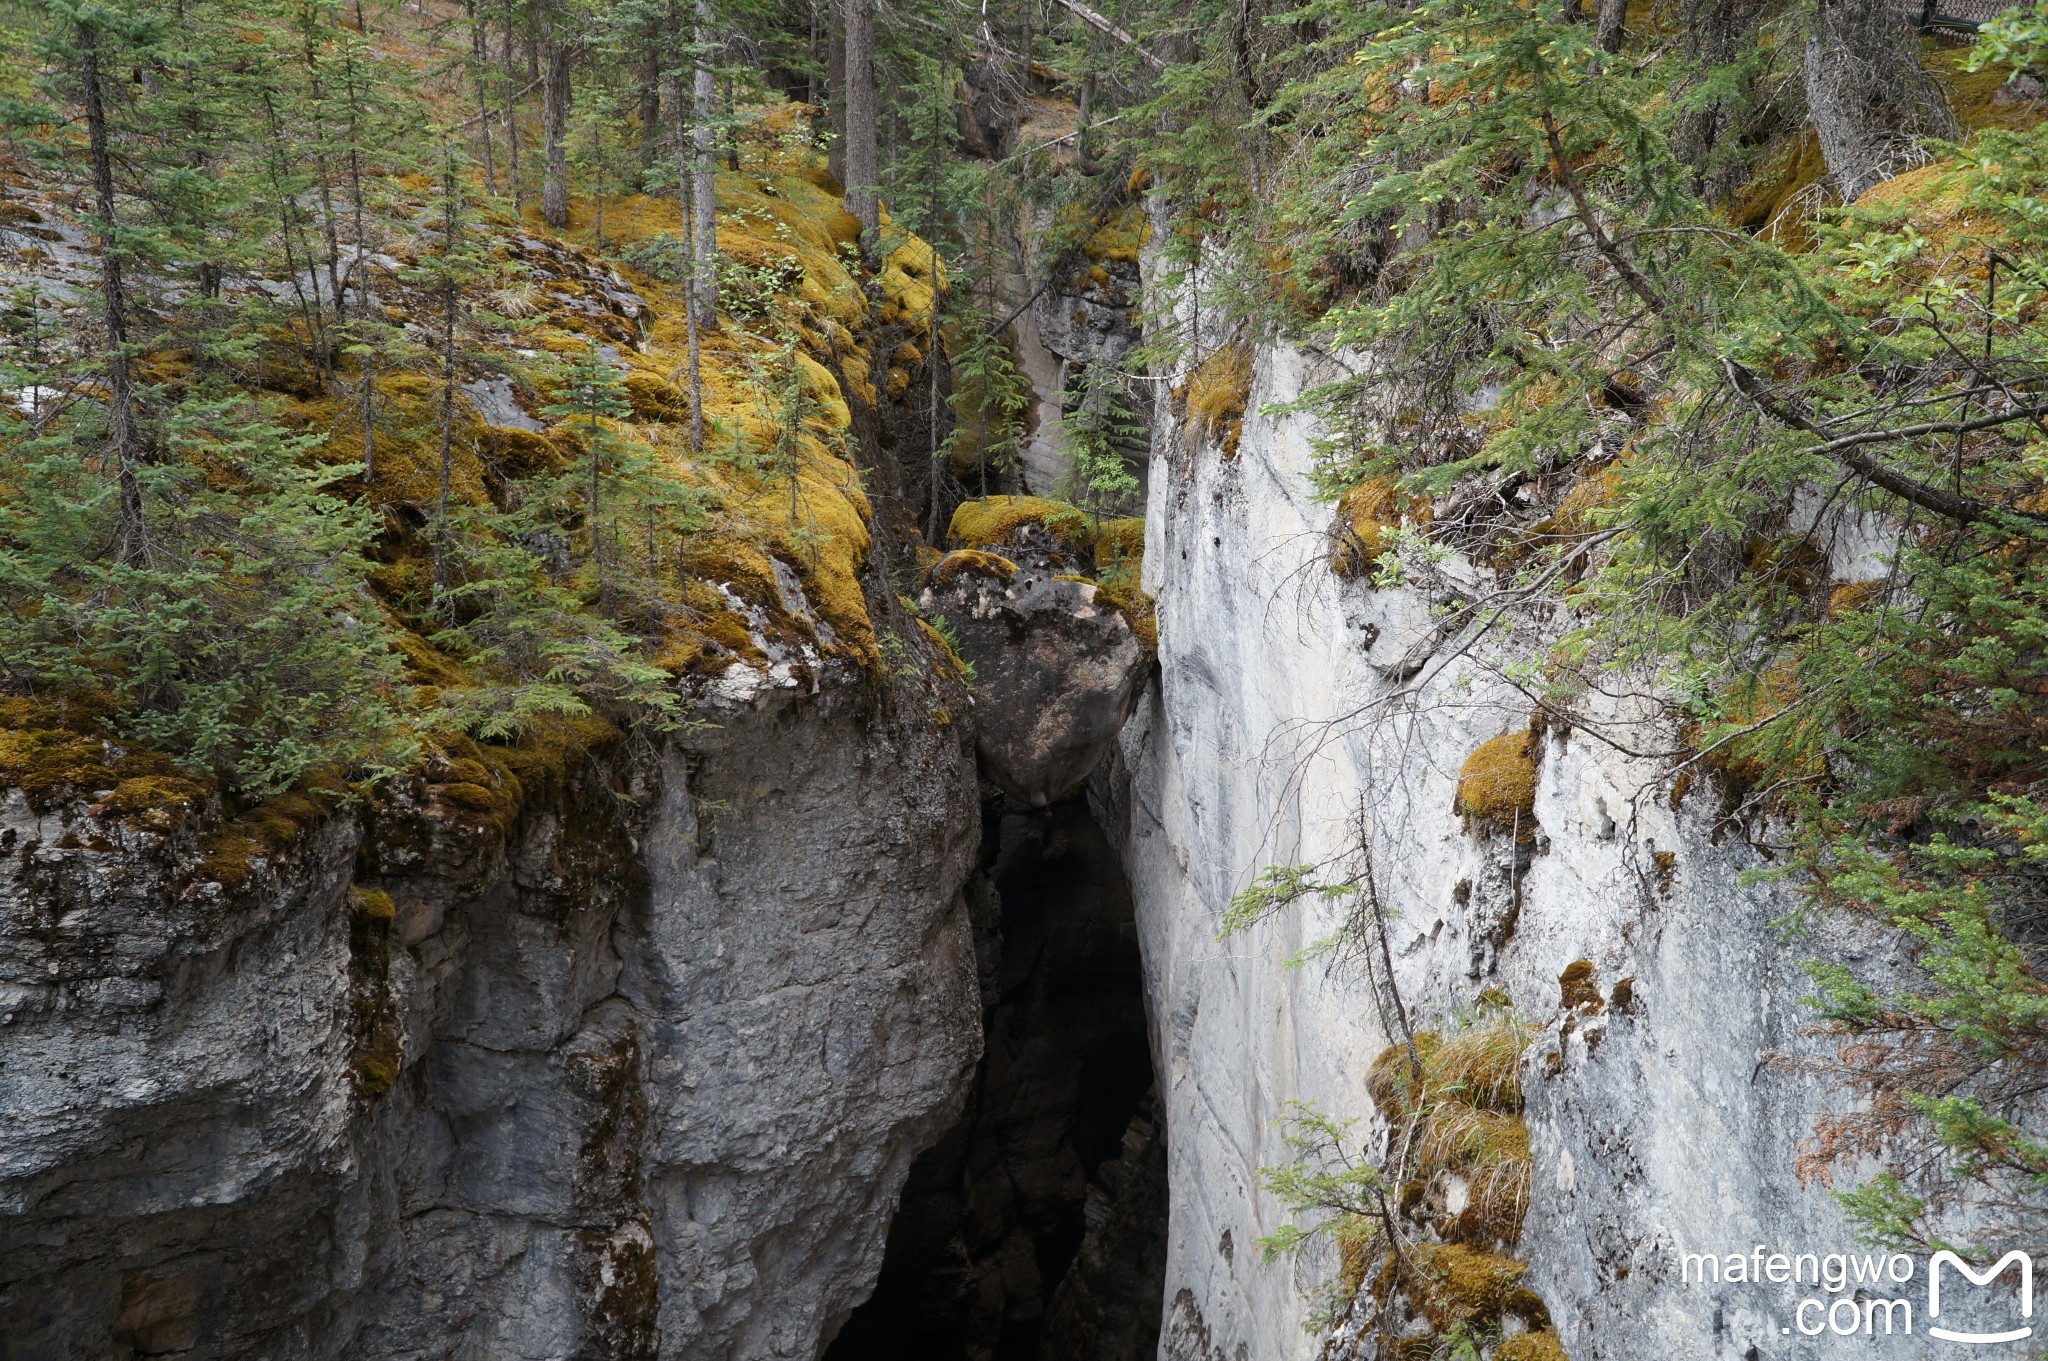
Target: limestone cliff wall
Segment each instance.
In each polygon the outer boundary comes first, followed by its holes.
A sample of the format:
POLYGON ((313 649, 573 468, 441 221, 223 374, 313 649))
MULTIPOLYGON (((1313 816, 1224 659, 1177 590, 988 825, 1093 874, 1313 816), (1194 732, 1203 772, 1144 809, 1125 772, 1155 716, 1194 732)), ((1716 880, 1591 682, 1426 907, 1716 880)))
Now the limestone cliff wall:
MULTIPOLYGON (((1152 467, 1145 570, 1159 606, 1160 684, 1124 733, 1117 769, 1097 786, 1098 801, 1124 847, 1143 945, 1171 1155, 1165 1361, 1274 1361, 1323 1355, 1305 1295, 1337 1273, 1333 1250, 1267 1262, 1256 1241, 1286 1220, 1259 1171, 1289 1161, 1283 1123, 1295 1101, 1371 1128, 1366 1070, 1387 1042, 1363 968, 1343 958, 1288 962, 1338 929, 1330 909, 1300 905, 1239 936, 1216 939, 1224 908, 1261 866, 1334 861, 1370 838, 1400 987, 1418 1026, 1446 1024, 1485 987, 1501 987, 1542 1030, 1522 1060, 1534 1173, 1519 1255, 1575 1361, 1792 1356, 1789 1309, 1809 1289, 1681 1286, 1676 1252, 1848 1251, 1853 1239, 1822 1185, 1802 1184, 1792 1165, 1814 1115, 1838 1099, 1816 1079, 1771 1064, 1772 1055, 1811 1052, 1799 962, 1844 943, 1785 938, 1771 925, 1793 906, 1784 890, 1741 882, 1762 860, 1739 832, 1716 831, 1717 797, 1702 786, 1673 807, 1667 768, 1554 725, 1538 738, 1533 840, 1466 827, 1452 805, 1461 765, 1482 742, 1527 727, 1530 703, 1498 675, 1501 662, 1541 654, 1544 620, 1511 619, 1468 655, 1433 654, 1429 595, 1338 579, 1327 563, 1332 509, 1308 495, 1309 431, 1300 418, 1259 414, 1318 377, 1298 352, 1262 349, 1236 456, 1163 427, 1152 467), (1559 975, 1584 960, 1597 993, 1567 1010, 1559 975)), ((1913 1356, 1913 1339, 1879 1339, 1858 1354, 1913 1356)))
POLYGON ((322 818, 230 890, 214 880, 197 828, 142 830, 76 802, 35 809, 18 789, 0 795, 0 1265, 0 1355, 15 1360, 170 1354, 186 1357, 810 1358, 873 1283, 894 1198, 914 1156, 954 1121, 979 1049, 978 994, 962 885, 972 866, 978 817, 971 748, 963 734, 844 675, 806 697, 789 688, 731 704, 661 750, 622 743, 581 756, 508 827, 476 812, 464 771, 431 770, 366 814, 322 818))

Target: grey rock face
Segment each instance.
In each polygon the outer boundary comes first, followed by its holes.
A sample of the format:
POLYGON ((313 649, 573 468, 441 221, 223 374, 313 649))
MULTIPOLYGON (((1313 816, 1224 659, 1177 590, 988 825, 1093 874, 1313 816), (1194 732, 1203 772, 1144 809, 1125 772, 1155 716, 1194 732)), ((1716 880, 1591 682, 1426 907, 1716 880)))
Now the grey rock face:
MULTIPOLYGON (((1740 879, 1759 860, 1739 834, 1719 835, 1710 791, 1672 805, 1667 767, 1621 754, 1584 732, 1542 737, 1531 846, 1465 826, 1453 807, 1460 765, 1483 742, 1528 723, 1527 701, 1499 678, 1499 665, 1545 646, 1539 624, 1507 621, 1478 649, 1438 658, 1427 594, 1339 581, 1322 561, 1331 512, 1308 495, 1309 431, 1299 419, 1262 413, 1319 377, 1302 355, 1263 350, 1237 458, 1188 451, 1163 430, 1152 478, 1145 572, 1159 608, 1161 680, 1124 731, 1112 775, 1095 791, 1134 888, 1169 1142, 1171 1219, 1162 1356, 1168 1361, 1278 1360, 1349 1354, 1301 1327, 1314 1298, 1339 1272, 1327 1247, 1268 1263, 1255 1244, 1290 1215, 1260 1184, 1260 1170, 1292 1161, 1284 1139, 1290 1103, 1304 1102, 1375 1137, 1365 1073, 1387 1041, 1364 970, 1344 963, 1288 964, 1344 925, 1338 910, 1305 902, 1223 942, 1215 934, 1231 898, 1265 865, 1344 865, 1362 836, 1371 840, 1400 989, 1418 1027, 1449 1026, 1482 987, 1502 987, 1541 1031, 1522 1060, 1534 1168, 1532 1198, 1518 1250, 1574 1361, 1803 1356, 1792 1310, 1811 1287, 1684 1284, 1679 1253, 1851 1252, 1854 1235, 1824 1185, 1799 1177, 1795 1162, 1817 1116, 1842 1109, 1847 1097, 1773 1057, 1810 1058, 1830 1052, 1802 1008, 1801 962, 1833 947, 1772 929, 1795 905, 1786 889, 1740 879), (1558 975, 1579 960, 1593 966, 1602 1014, 1565 1008, 1558 975)), ((1660 746, 1652 715, 1600 714, 1639 751, 1660 746)), ((1903 966, 1896 943, 1863 923, 1861 947, 1872 970, 1903 966)), ((1855 1338, 1859 1355, 1919 1356, 1925 1339, 1855 1338)), ((1920 1280, 1876 1293, 1925 1299, 1920 1280)))
POLYGON ((872 1285, 894 1196, 913 1157, 953 1121, 980 1045, 970 930, 959 894, 974 853, 975 779, 963 737, 840 680, 808 700, 779 692, 659 755, 622 746, 572 763, 559 794, 535 798, 509 833, 473 807, 478 785, 428 776, 375 811, 316 820, 285 852, 257 855, 249 882, 229 892, 202 873, 204 827, 141 832, 73 807, 36 811, 11 790, 0 807, 0 1351, 9 1360, 168 1353, 186 1357, 810 1358, 872 1285))
POLYGON ((973 664, 979 750, 985 772, 1011 797, 1040 808, 1077 789, 1107 752, 1134 706, 1150 660, 1121 611, 1100 598, 1093 584, 1060 578, 1041 530, 1032 525, 1019 542, 1000 546, 1016 560, 969 552, 953 553, 935 566, 920 606, 943 615, 956 630, 962 657, 973 664))

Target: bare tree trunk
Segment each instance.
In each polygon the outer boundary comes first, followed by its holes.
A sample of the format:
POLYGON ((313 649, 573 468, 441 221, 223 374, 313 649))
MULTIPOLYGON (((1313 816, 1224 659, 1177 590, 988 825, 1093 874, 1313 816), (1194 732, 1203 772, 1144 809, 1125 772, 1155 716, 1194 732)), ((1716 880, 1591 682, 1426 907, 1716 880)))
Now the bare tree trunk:
POLYGON ((104 107, 96 28, 82 20, 75 25, 80 51, 80 82, 83 89, 95 199, 94 230, 100 255, 101 291, 108 341, 105 359, 109 393, 108 406, 118 486, 118 511, 115 548, 116 559, 127 564, 141 560, 147 550, 140 481, 136 469, 142 454, 136 422, 128 352, 127 308, 106 115, 104 107))
MULTIPOLYGON (((687 240, 691 242, 691 268, 694 273, 695 209, 695 182, 691 165, 692 142, 689 124, 689 104, 683 95, 679 64, 669 69, 665 78, 669 105, 674 117, 674 148, 678 178, 677 195, 682 209, 687 240)), ((696 290, 687 280, 684 291, 688 374, 689 436, 692 452, 702 455, 704 443, 704 424, 701 356, 701 330, 696 290)), ((670 4, 671 30, 680 33, 680 24, 675 15, 675 5, 670 4)))
POLYGON ((815 106, 820 95, 818 61, 819 18, 817 0, 809 0, 809 28, 806 49, 806 103, 815 106))
POLYGON ((1616 53, 1620 52, 1625 36, 1626 0, 1601 0, 1598 19, 1597 42, 1602 51, 1616 53))
MULTIPOLYGON (((925 362, 928 376, 928 426, 930 478, 927 544, 939 543, 939 521, 942 479, 942 446, 939 429, 940 387, 939 377, 940 357, 939 319, 940 299, 940 267, 935 243, 929 242, 928 278, 931 286, 925 362)), ((934 161, 929 168, 927 222, 935 223, 938 219, 938 188, 937 165, 934 161)))
POLYGON ((717 92, 709 51, 714 36, 711 0, 695 0, 693 105, 692 118, 693 164, 692 285, 700 327, 717 326, 716 173, 715 169, 717 92))
POLYGON ((828 172, 843 186, 845 181, 846 93, 846 57, 844 37, 844 8, 848 0, 828 0, 828 17, 826 97, 829 103, 828 126, 832 135, 828 149, 828 172))
POLYGON ((1844 202, 1852 202, 1872 186, 1926 160, 1920 145, 1922 138, 1955 136, 1958 126, 1941 89, 1920 59, 1917 41, 1909 24, 1886 7, 1863 0, 1817 0, 1805 44, 1805 87, 1810 119, 1819 137, 1834 188, 1844 202))
MULTIPOLYGON (((361 158, 362 134, 360 111, 361 88, 353 52, 345 60, 344 74, 348 96, 348 126, 347 171, 352 229, 353 260, 346 280, 354 283, 357 315, 368 319, 374 299, 371 284, 361 158)), ((374 483, 376 461, 374 380, 376 371, 375 346, 365 344, 359 358, 360 406, 363 448, 364 480, 366 488, 374 483)), ((337 297, 337 316, 342 316, 342 299, 337 297)))
POLYGON ((443 375, 439 445, 439 474, 433 564, 435 590, 437 594, 447 587, 448 518, 451 480, 454 403, 457 384, 455 338, 460 294, 454 270, 454 257, 459 245, 460 223, 459 189, 452 146, 444 146, 443 192, 444 196, 441 360, 443 375))
POLYGON ((653 169, 660 152, 662 123, 661 119, 662 59, 661 44, 657 33, 649 32, 646 36, 646 48, 643 54, 639 73, 638 114, 640 121, 639 164, 642 171, 653 169))
POLYGON ((542 201, 543 217, 549 225, 559 230, 568 226, 568 184, 566 134, 571 100, 571 44, 562 29, 567 19, 557 11, 548 15, 546 66, 543 90, 544 179, 542 201))
POLYGON ((523 206, 517 100, 518 84, 515 60, 515 13, 512 0, 504 0, 504 30, 501 54, 504 83, 504 112, 507 136, 507 165, 508 185, 515 211, 519 211, 523 206))
POLYGON ((486 192, 494 196, 497 192, 493 142, 490 126, 491 118, 486 95, 484 72, 489 63, 488 45, 484 19, 480 9, 472 9, 472 76, 476 95, 486 192))
POLYGON ((1092 176, 1098 173, 1102 167, 1089 155, 1088 138, 1091 122, 1093 98, 1096 80, 1092 73, 1082 79, 1077 103, 1075 141, 1076 152, 1075 169, 1083 175, 1092 176))
POLYGON ((846 105, 845 176, 847 210, 862 223, 864 244, 872 249, 878 225, 878 157, 876 139, 876 94, 873 69, 873 0, 843 0, 845 17, 846 105))

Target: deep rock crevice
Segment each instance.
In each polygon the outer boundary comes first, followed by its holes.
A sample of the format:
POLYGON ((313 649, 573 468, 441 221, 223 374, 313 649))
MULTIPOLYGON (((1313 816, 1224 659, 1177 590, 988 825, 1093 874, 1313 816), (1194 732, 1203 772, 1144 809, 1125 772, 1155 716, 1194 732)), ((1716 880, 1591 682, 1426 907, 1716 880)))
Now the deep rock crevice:
POLYGON ((883 1268, 872 1299, 855 1311, 827 1353, 829 1360, 1032 1361, 1065 1358, 1148 1361, 1157 1351, 1166 1233, 1166 1131, 1158 1114, 1132 901, 1121 863, 1081 798, 1027 811, 995 800, 985 809, 982 869, 970 888, 983 999, 984 1051, 961 1121, 914 1164, 889 1234, 883 1268))

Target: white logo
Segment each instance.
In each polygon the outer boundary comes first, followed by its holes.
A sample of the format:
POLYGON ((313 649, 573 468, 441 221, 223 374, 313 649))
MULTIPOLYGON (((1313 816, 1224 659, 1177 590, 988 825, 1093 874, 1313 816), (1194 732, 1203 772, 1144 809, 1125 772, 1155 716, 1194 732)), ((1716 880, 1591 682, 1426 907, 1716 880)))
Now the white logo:
MULTIPOLYGON (((2027 1253, 2015 1249, 1981 1274, 1952 1252, 1944 1250, 1933 1254, 1928 1267, 1928 1317, 1931 1322, 1939 1314, 1941 1269, 1944 1263, 1951 1265, 1973 1283, 1980 1286, 1988 1285, 2010 1265, 2017 1264, 2020 1272, 2020 1300, 2022 1317, 2030 1318, 2032 1313, 2032 1261, 2027 1253)), ((2029 1326, 1994 1334, 1954 1332, 1937 1326, 1929 1326, 1928 1334, 1947 1341, 1972 1344, 1993 1344, 2028 1339, 2034 1330, 2029 1326)))

